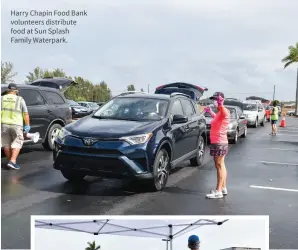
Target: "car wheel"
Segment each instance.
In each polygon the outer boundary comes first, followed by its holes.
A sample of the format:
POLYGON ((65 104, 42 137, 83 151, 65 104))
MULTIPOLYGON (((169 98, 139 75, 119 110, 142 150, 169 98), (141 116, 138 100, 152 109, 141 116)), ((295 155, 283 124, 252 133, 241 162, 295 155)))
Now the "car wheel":
POLYGON ((264 117, 261 123, 261 126, 264 126, 265 124, 265 117, 264 117))
POLYGON ((50 128, 43 144, 43 147, 47 150, 48 150, 52 151, 54 147, 54 143, 55 139, 59 132, 62 128, 63 127, 59 124, 53 124, 50 128))
POLYGON ((67 170, 61 170, 61 172, 64 177, 65 178, 70 181, 80 181, 84 179, 86 175, 87 174, 82 173, 82 172, 67 170))
POLYGON ((241 137, 244 138, 248 137, 247 136, 247 126, 245 126, 244 132, 241 137))
POLYGON ((239 135, 238 127, 235 132, 235 136, 232 141, 232 144, 237 144, 239 135))
POLYGON ((194 158, 190 159, 190 162, 192 166, 201 166, 204 160, 205 152, 205 142, 203 137, 201 135, 198 139, 198 149, 197 154, 194 158))
POLYGON ((153 180, 150 180, 149 187, 150 190, 155 191, 160 191, 164 189, 167 183, 170 171, 170 158, 168 153, 165 149, 161 149, 157 154, 153 166, 153 180))
POLYGON ((256 118, 254 126, 256 129, 258 126, 258 121, 259 123, 258 118, 256 118))

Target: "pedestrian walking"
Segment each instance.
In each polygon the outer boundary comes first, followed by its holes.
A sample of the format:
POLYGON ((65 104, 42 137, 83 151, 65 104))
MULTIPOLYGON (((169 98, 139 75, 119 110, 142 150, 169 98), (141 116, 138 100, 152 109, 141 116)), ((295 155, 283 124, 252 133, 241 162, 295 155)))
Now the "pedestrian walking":
POLYGON ((227 177, 227 171, 225 165, 225 157, 228 151, 228 140, 227 136, 228 128, 230 120, 230 113, 228 109, 223 106, 224 100, 224 94, 220 92, 216 92, 210 99, 214 101, 214 105, 216 106, 218 111, 216 114, 212 111, 210 107, 207 107, 203 110, 210 113, 213 120, 211 121, 210 138, 210 154, 214 159, 215 166, 217 170, 217 185, 215 190, 211 190, 211 192, 205 196, 208 198, 213 199, 223 198, 224 195, 228 195, 226 183, 227 177))
POLYGON ((1 143, 8 161, 7 167, 14 169, 20 169, 19 165, 17 165, 17 158, 23 145, 24 139, 23 132, 28 133, 30 130, 30 121, 28 111, 26 104, 24 100, 21 96, 17 96, 19 92, 16 84, 9 84, 7 92, 4 96, 1 97, 1 143), (25 121, 25 126, 23 125, 25 121))
POLYGON ((200 248, 200 240, 198 236, 196 235, 191 235, 188 239, 188 248, 191 250, 199 250, 200 248))
POLYGON ((271 121, 272 131, 270 135, 276 135, 277 131, 277 124, 276 126, 279 116, 278 118, 278 113, 279 111, 277 107, 277 101, 275 101, 277 100, 273 101, 273 107, 271 113, 271 117, 270 115, 271 121))

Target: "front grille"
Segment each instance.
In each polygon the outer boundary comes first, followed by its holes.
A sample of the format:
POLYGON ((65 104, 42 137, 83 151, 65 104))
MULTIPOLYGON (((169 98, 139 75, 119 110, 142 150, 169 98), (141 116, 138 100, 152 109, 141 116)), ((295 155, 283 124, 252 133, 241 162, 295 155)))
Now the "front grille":
POLYGON ((62 149, 62 151, 68 151, 80 153, 94 154, 111 155, 121 155, 121 152, 117 150, 102 149, 94 148, 90 148, 86 147, 86 148, 77 147, 67 146, 63 146, 62 149))

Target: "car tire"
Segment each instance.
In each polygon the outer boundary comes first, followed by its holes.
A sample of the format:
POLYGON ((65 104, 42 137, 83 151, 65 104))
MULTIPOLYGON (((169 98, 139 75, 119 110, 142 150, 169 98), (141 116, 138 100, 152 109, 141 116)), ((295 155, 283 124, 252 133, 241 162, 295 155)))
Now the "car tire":
POLYGON ((49 130, 46 136, 44 143, 42 144, 45 149, 51 151, 53 150, 54 146, 54 138, 57 132, 58 133, 62 128, 63 127, 59 124, 56 123, 52 125, 49 130))
POLYGON ((239 132, 238 127, 235 132, 235 137, 231 140, 232 144, 237 144, 239 135, 239 132))
POLYGON ((86 176, 86 174, 82 172, 77 171, 65 170, 61 170, 61 172, 64 177, 65 178, 70 181, 79 181, 83 180, 86 176))
POLYGON ((164 189, 167 183, 170 172, 170 158, 168 153, 165 149, 161 149, 157 154, 153 165, 153 179, 151 179, 147 185, 148 189, 151 191, 160 191, 164 189))
POLYGON ((194 158, 190 159, 190 163, 192 166, 196 166, 197 167, 202 165, 204 160, 205 152, 205 142, 203 137, 201 136, 199 136, 197 146, 198 144, 197 148, 198 150, 196 156, 194 158))
POLYGON ((244 132, 241 136, 242 138, 246 138, 247 136, 247 131, 248 129, 246 125, 244 131, 244 132))
POLYGON ((254 127, 257 128, 258 126, 258 121, 259 123, 258 118, 258 116, 255 121, 254 127))
POLYGON ((261 121, 261 126, 264 126, 265 124, 265 120, 266 118, 264 116, 262 123, 261 121))

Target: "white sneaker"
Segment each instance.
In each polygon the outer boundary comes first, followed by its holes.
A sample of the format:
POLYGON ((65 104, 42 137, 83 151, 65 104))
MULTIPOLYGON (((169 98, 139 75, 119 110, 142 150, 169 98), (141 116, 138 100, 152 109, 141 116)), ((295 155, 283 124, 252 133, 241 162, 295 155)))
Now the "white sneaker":
POLYGON ((218 199, 223 198, 223 193, 221 192, 216 191, 218 190, 213 190, 208 194, 206 194, 206 198, 213 199, 218 199))
POLYGON ((222 194, 225 195, 229 194, 228 193, 227 188, 223 188, 222 190, 222 194))

